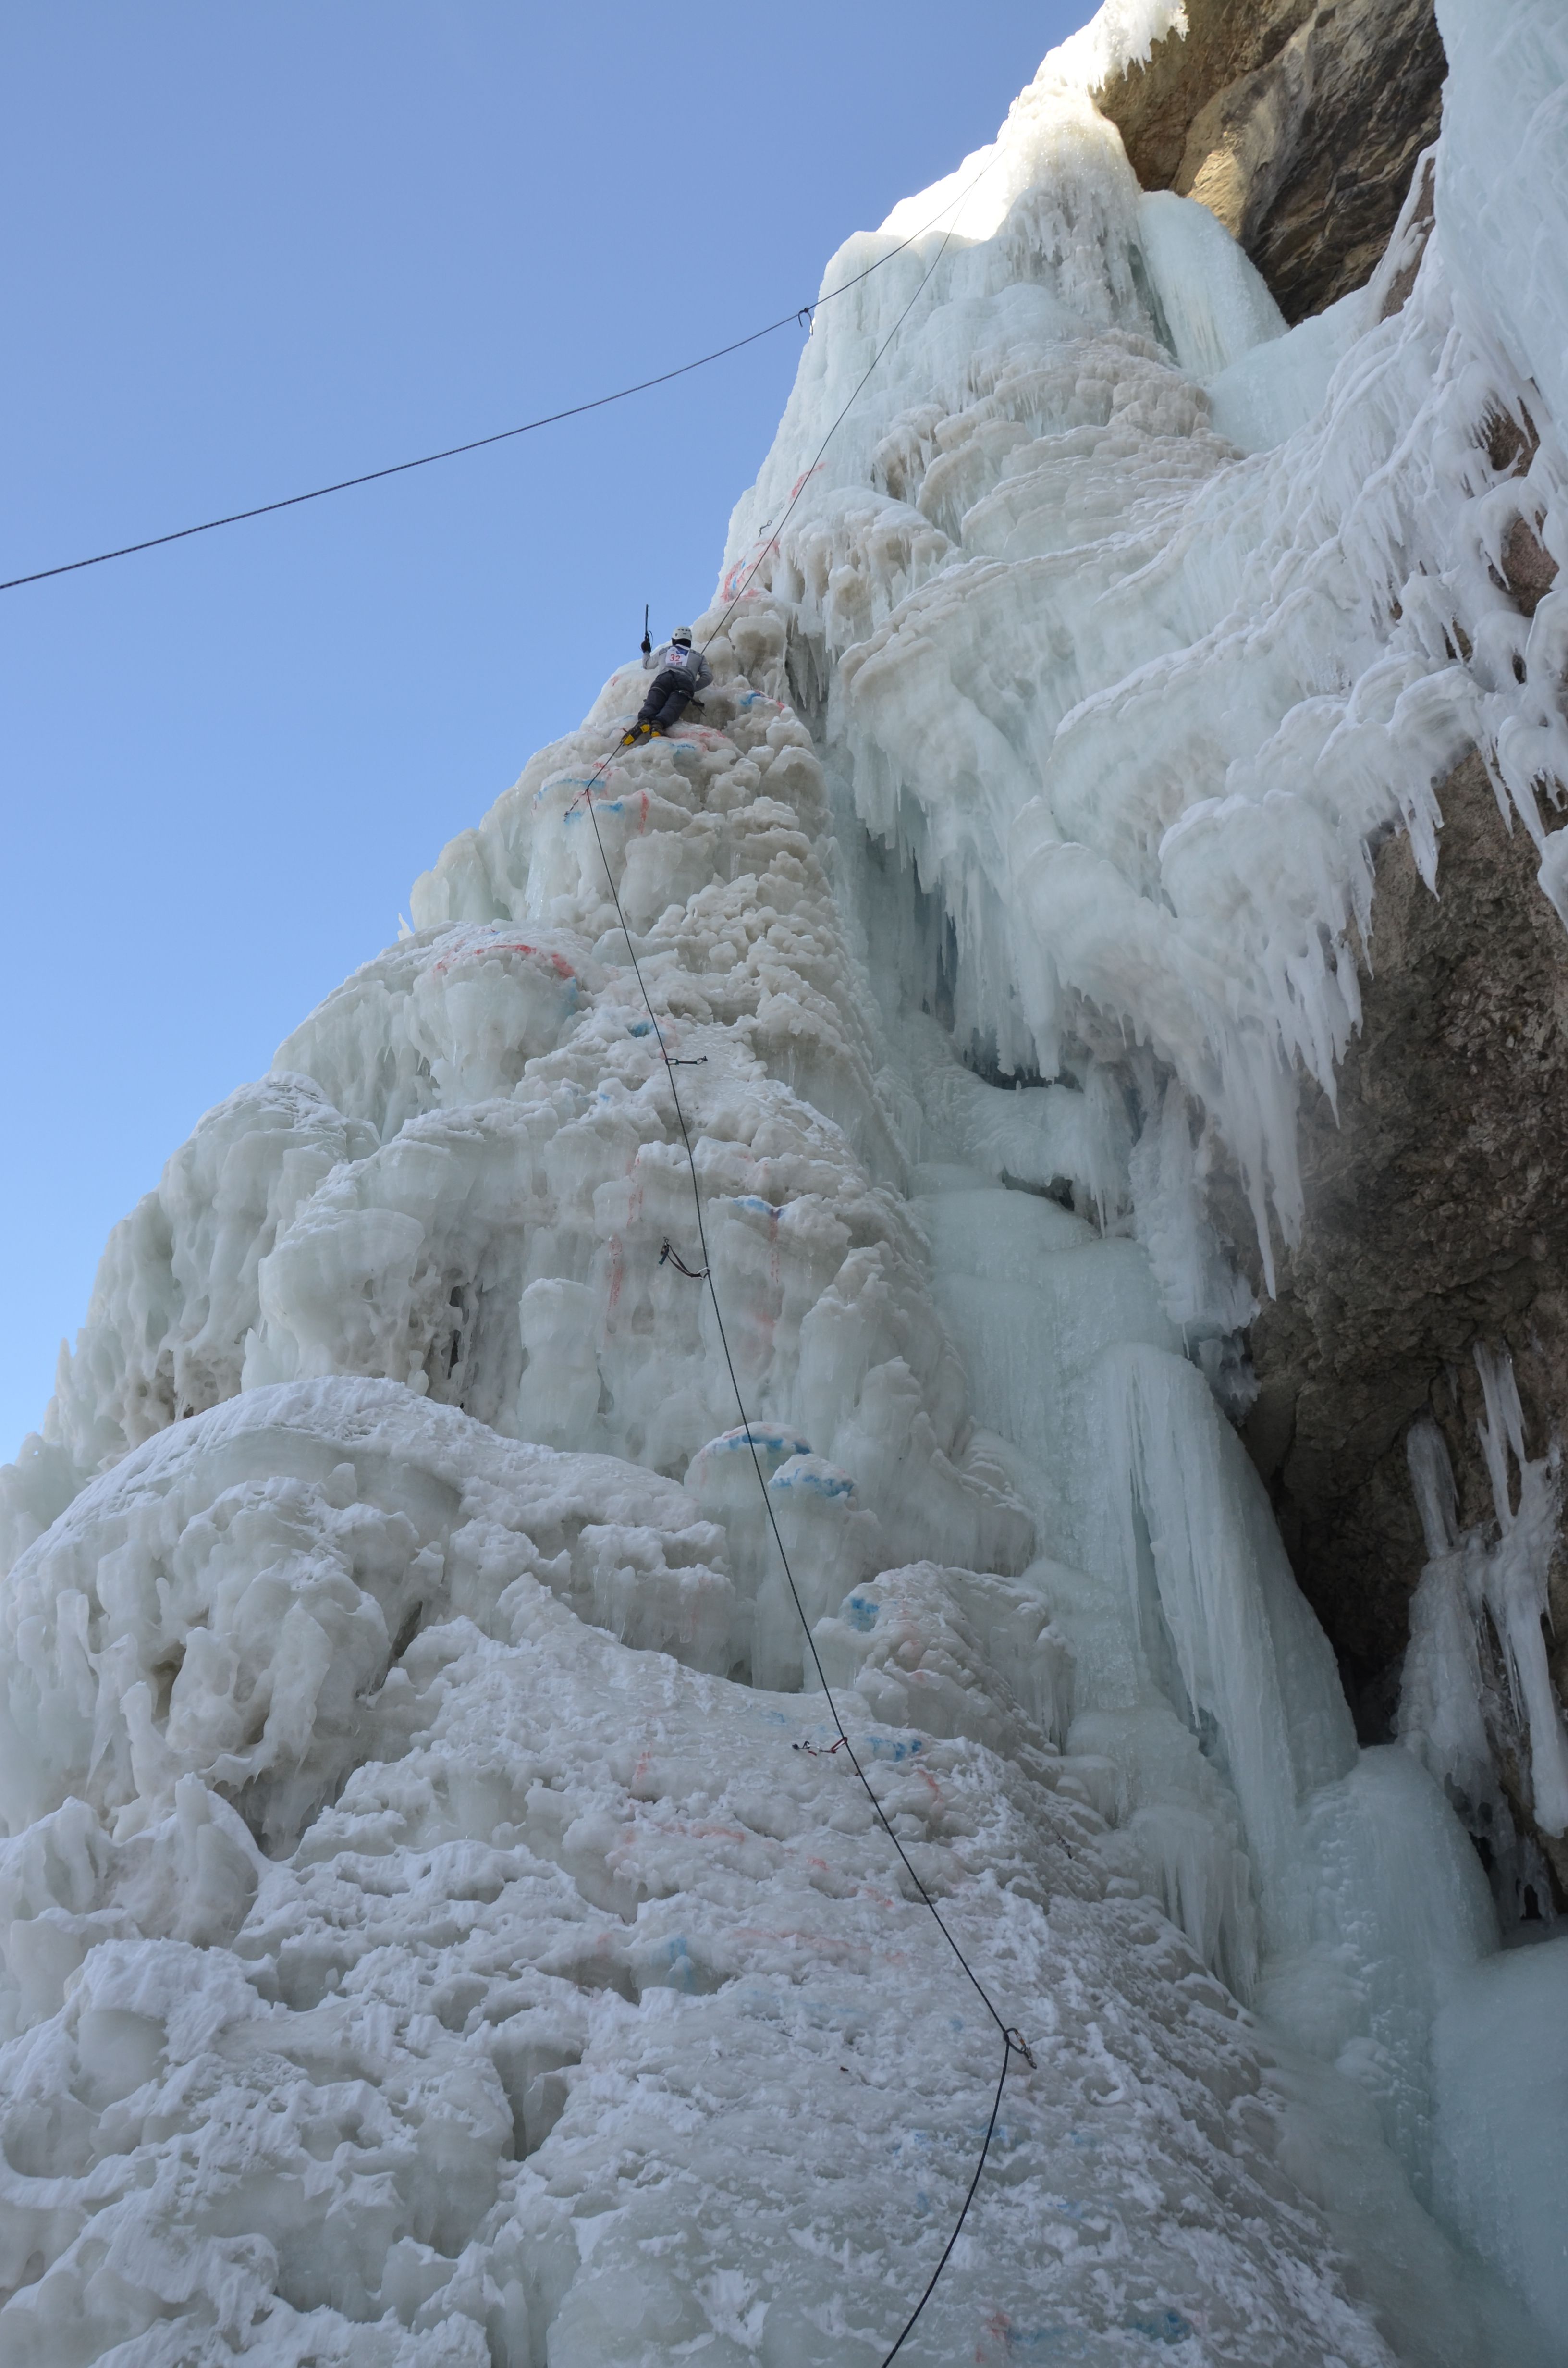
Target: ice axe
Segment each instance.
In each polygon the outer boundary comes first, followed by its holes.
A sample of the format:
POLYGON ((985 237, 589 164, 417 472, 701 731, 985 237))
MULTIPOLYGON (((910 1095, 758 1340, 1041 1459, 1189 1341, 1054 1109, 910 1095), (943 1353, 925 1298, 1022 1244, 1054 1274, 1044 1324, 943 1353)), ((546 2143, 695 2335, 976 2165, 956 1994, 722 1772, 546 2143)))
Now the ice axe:
POLYGON ((644 630, 641 644, 642 654, 645 657, 651 655, 653 646, 649 628, 649 605, 645 603, 644 622, 644 630))

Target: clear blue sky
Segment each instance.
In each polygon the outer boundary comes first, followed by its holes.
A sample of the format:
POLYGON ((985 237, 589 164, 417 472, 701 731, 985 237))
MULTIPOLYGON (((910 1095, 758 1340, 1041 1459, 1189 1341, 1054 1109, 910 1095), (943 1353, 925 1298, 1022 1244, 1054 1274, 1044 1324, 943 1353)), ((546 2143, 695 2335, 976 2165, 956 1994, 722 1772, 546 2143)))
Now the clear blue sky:
MULTIPOLYGON (((71 558, 494 429, 674 365, 809 299, 835 246, 989 138, 1045 51, 1090 13, 1090 0, 998 0, 956 14, 948 0, 815 0, 718 10, 465 1, 16 0, 0 17, 0 290, 6 331, 0 577, 71 558)), ((0 1459, 42 1417, 60 1340, 82 1321, 101 1244, 208 1106, 267 1066, 277 1043, 336 982, 393 936, 413 877, 510 781, 535 747, 574 723, 640 633, 645 598, 658 628, 705 602, 732 506, 767 450, 800 350, 792 330, 660 393, 492 451, 0 598, 7 1123, 0 1171, 0 1459)))

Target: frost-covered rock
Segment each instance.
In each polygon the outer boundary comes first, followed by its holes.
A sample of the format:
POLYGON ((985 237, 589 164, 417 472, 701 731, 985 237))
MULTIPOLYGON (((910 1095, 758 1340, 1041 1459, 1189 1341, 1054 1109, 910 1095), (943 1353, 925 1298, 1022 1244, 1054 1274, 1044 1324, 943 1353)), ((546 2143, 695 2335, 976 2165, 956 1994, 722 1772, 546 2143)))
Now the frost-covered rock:
POLYGON ((1142 186, 1192 197, 1213 211, 1257 265, 1292 322, 1314 313, 1366 283, 1385 251, 1419 152, 1437 136, 1446 62, 1432 0, 1187 0, 1179 20, 1147 60, 1113 72, 1096 101, 1117 124, 1142 186))

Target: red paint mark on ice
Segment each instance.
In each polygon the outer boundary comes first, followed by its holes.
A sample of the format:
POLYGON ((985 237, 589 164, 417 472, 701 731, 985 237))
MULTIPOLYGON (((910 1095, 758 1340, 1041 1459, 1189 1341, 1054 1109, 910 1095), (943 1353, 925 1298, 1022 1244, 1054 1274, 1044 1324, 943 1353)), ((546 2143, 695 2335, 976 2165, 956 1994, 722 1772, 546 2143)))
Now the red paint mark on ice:
POLYGON ((1013 2326, 1010 2317, 1004 2309, 996 2308, 989 2313, 983 2323, 983 2340, 976 2344, 974 2358, 982 2366, 998 2357, 993 2346, 999 2342, 1004 2348, 1004 2356, 1012 2344, 1013 2326))
POLYGON ((558 952, 520 940, 488 940, 443 956, 430 967, 433 974, 443 974, 455 965, 471 962, 494 955, 513 954, 547 961, 562 979, 574 979, 576 975, 574 969, 558 952))

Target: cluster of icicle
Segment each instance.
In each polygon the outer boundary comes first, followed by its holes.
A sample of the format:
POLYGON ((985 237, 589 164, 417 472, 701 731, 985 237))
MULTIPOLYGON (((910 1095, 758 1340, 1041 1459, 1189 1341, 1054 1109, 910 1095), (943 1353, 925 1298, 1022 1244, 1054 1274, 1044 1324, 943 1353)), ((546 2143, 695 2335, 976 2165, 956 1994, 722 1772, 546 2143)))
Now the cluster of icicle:
MULTIPOLYGON (((1517 0, 1502 10, 1442 9, 1451 73, 1440 146, 1421 159, 1385 260, 1369 286, 1290 332, 1243 253, 1199 206, 1137 189, 1116 135, 1088 97, 1107 19, 1048 59, 994 144, 835 257, 824 287, 840 286, 948 199, 955 233, 854 413, 778 522, 822 431, 930 265, 928 248, 902 256, 823 312, 773 454, 734 517, 726 583, 749 571, 796 603, 800 679, 817 686, 826 756, 863 822, 940 910, 949 934, 953 1032, 996 1073, 1051 1083, 1023 1099, 1035 1136, 1008 1172, 1053 1170, 1105 1208, 1130 1207, 1173 1316, 1233 1406, 1247 1382, 1228 1342, 1252 1314, 1248 1293, 1206 1224, 1202 1180, 1218 1159, 1235 1165, 1248 1191, 1267 1287, 1302 1216, 1295 1144, 1298 1079, 1310 1076, 1328 1095, 1360 1014, 1377 844, 1398 828, 1437 894, 1443 779, 1469 749, 1481 751, 1506 827, 1529 835, 1540 887, 1568 927, 1568 594, 1554 580, 1568 553, 1568 295, 1540 223, 1568 222, 1562 25, 1545 8, 1517 0), (1141 1109, 1132 1135, 1107 1074, 1131 1084, 1141 1109)), ((1538 1649, 1539 1676, 1512 1687, 1546 1831, 1568 1827, 1568 1736, 1538 1649)), ((1021 1110, 984 1122, 1017 1144, 1029 1130, 1021 1110)))
POLYGON ((1069 1078, 1145 1044, 1221 1132, 1245 1175, 1267 1260, 1269 1203, 1288 1239, 1300 1221, 1292 1080, 1299 1065, 1333 1095, 1336 1064, 1358 1021, 1375 840, 1401 826, 1435 885, 1441 779, 1471 746, 1484 753, 1506 814, 1540 848, 1540 883, 1568 921, 1568 839, 1553 821, 1568 772, 1568 592, 1551 589, 1527 615, 1508 587, 1509 537, 1526 534, 1547 575, 1568 552, 1564 300, 1529 205, 1565 199, 1549 76, 1562 42, 1542 9, 1514 0, 1500 17, 1458 6, 1442 13, 1454 71, 1441 150, 1423 160, 1386 261, 1368 288, 1290 333, 1248 260, 1199 205, 1137 188, 1114 129, 1094 109, 1074 43, 1047 60, 992 148, 839 252, 824 282, 834 289, 933 215, 957 233, 780 531, 775 524, 833 416, 932 264, 925 241, 823 310, 772 455, 733 524, 727 583, 749 568, 794 602, 825 699, 825 735, 867 825, 911 859, 957 930, 960 1030, 1010 1072, 1069 1078), (1523 92, 1546 86, 1522 154, 1513 135, 1523 92))
MULTIPOLYGON (((1558 1448, 1534 1459, 1526 1453, 1523 1417, 1510 1360, 1481 1349, 1476 1352, 1486 1412, 1480 1429, 1494 1497, 1495 1537, 1459 1529, 1453 1471, 1441 1433, 1429 1417, 1412 1427, 1406 1452, 1428 1555, 1411 1610, 1411 1641, 1401 1686, 1400 1731, 1499 1851, 1511 1848, 1511 1827, 1497 1775, 1499 1747, 1523 1745, 1524 1770, 1539 1823, 1548 1834, 1568 1831, 1568 1739, 1551 1687, 1545 1633, 1550 1567, 1559 1542, 1562 1493, 1558 1448)), ((1539 1901, 1551 1905, 1544 1868, 1530 1864, 1539 1901)))

